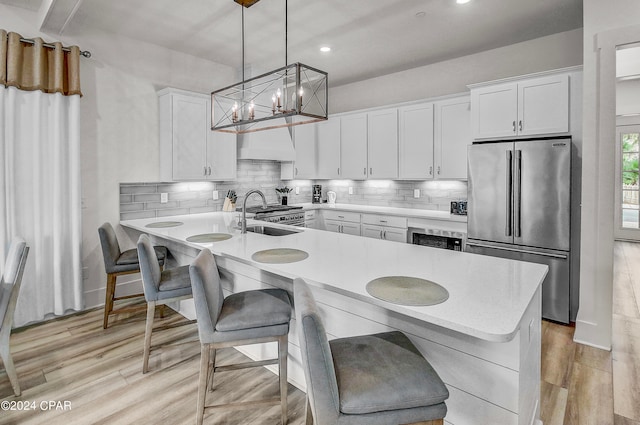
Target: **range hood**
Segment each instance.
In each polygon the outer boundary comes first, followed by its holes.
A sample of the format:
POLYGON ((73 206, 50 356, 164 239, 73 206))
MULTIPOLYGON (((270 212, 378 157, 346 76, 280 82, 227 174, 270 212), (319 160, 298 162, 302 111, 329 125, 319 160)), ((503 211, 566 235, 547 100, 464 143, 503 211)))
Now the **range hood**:
MULTIPOLYGON (((280 127, 266 130, 242 134, 237 134, 238 153, 238 159, 255 159, 285 161, 295 161, 295 152, 292 135, 292 127, 280 127)), ((278 119, 269 121, 269 125, 276 126, 280 124, 285 124, 285 118, 281 118, 282 122, 278 119)))

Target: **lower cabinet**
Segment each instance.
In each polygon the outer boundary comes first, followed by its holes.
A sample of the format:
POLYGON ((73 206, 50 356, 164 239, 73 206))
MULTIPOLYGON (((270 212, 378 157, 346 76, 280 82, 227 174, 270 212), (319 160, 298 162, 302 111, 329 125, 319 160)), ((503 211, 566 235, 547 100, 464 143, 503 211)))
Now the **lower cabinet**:
POLYGON ((359 236, 361 235, 360 214, 358 213, 338 211, 322 211, 322 216, 324 219, 324 229, 329 231, 359 236))
POLYGON ((407 243, 407 233, 408 235, 407 219, 403 217, 377 215, 373 214, 362 214, 362 236, 379 239, 407 243))

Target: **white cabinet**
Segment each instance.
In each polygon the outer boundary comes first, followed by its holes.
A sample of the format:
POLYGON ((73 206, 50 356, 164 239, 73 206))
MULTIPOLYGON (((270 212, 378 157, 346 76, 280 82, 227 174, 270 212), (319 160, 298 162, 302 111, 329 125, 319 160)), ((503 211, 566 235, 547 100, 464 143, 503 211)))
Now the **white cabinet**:
POLYGON ((434 109, 432 103, 428 103, 403 107, 399 109, 399 177, 403 179, 422 179, 433 178, 434 174, 433 162, 434 126, 434 109))
POLYGON ((398 110, 395 108, 368 113, 367 119, 368 123, 368 174, 369 179, 394 179, 398 177, 398 110))
POLYGON ((360 225, 360 214, 358 213, 338 211, 322 211, 322 216, 324 220, 324 229, 328 231, 353 235, 360 236, 361 232, 360 225))
POLYGON ((441 101, 435 103, 434 153, 434 165, 435 177, 441 179, 467 179, 467 147, 472 143, 470 101, 469 96, 455 98, 441 101))
POLYGON ((180 180, 213 180, 236 179, 236 140, 235 135, 226 133, 212 132, 210 128, 211 110, 209 96, 175 89, 166 89, 159 92, 160 168, 161 179, 165 181, 180 180))
POLYGON ((317 229, 318 228, 316 216, 317 216, 317 211, 315 210, 306 210, 304 214, 305 226, 306 228, 310 228, 317 229))
POLYGON ((312 124, 308 124, 293 127, 295 154, 295 162, 283 162, 281 166, 281 178, 284 180, 299 179, 312 179, 316 178, 316 153, 317 131, 316 125, 312 124))
POLYGON ((326 121, 320 122, 315 125, 317 130, 317 178, 324 179, 336 179, 340 178, 340 163, 341 121, 339 117, 331 117, 326 121))
POLYGON ((471 93, 472 117, 472 136, 476 139, 563 133, 569 132, 569 75, 563 74, 542 77, 495 85, 472 88, 471 93))
POLYGON ((362 236, 385 240, 401 242, 406 243, 408 230, 407 223, 407 219, 403 217, 386 216, 371 214, 362 214, 362 236))
POLYGON ((340 178, 344 179, 363 180, 367 178, 367 114, 363 113, 361 114, 346 115, 341 117, 340 132, 340 178))

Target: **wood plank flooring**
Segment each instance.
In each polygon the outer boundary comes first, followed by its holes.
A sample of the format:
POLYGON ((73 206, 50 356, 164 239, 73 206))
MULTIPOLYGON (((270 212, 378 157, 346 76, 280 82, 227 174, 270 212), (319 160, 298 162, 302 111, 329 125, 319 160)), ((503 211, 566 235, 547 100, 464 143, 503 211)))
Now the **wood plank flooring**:
MULTIPOLYGON (((200 354, 196 325, 189 325, 154 334, 153 345, 166 344, 152 352, 149 374, 141 374, 145 312, 117 315, 107 330, 102 329, 102 310, 98 309, 16 331, 12 336, 12 351, 23 393, 21 397, 15 398, 4 369, 0 367, 0 401, 36 401, 36 410, 0 411, 0 424, 190 424, 194 422, 197 379, 200 354), (41 401, 71 401, 71 409, 41 409, 41 401)), ((543 321, 542 338, 541 415, 545 425, 640 425, 640 244, 616 242, 615 250, 613 349, 611 353, 572 342, 574 328, 543 321)), ((276 376, 262 368, 216 374, 215 391, 208 396, 208 404, 278 397, 278 384, 276 376)), ((205 423, 212 425, 279 424, 279 406, 205 414, 205 423)), ((289 384, 289 424, 296 425, 304 424, 304 393, 289 384)), ((218 351, 219 363, 226 364, 247 360, 233 348, 218 351)), ((165 318, 157 320, 157 325, 177 323, 185 319, 167 308, 165 318)))

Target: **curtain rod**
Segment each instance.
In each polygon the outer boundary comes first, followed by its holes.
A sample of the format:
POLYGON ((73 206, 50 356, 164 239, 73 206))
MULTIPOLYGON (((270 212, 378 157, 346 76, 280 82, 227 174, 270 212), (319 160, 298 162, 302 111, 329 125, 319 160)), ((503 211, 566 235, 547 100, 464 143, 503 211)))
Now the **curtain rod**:
MULTIPOLYGON (((80 51, 80 55, 86 58, 90 58, 92 54, 88 51, 80 51)), ((32 39, 20 38, 20 41, 23 42, 30 44, 35 44, 35 41, 32 39)), ((43 46, 47 48, 54 48, 56 47, 52 44, 47 43, 43 43, 43 46)), ((63 47, 62 50, 70 53, 70 49, 67 47, 63 47)))

